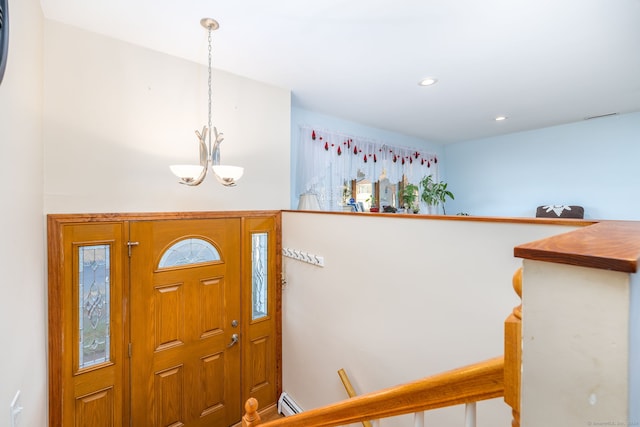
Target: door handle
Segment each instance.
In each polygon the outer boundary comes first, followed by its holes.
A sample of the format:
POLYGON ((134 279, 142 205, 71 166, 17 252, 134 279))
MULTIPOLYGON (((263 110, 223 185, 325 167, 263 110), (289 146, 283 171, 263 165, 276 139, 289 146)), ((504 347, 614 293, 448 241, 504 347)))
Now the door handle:
POLYGON ((239 335, 237 334, 233 334, 231 337, 231 343, 227 345, 227 348, 230 348, 239 342, 239 335))

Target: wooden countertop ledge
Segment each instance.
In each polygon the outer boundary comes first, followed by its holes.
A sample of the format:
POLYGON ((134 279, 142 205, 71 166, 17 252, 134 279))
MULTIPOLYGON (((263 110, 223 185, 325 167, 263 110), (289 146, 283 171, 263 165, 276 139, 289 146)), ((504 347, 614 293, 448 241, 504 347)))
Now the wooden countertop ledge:
POLYGON ((640 257, 640 222, 630 221, 603 221, 568 232, 514 247, 514 255, 520 258, 586 267, 632 273, 637 272, 638 264, 640 257))

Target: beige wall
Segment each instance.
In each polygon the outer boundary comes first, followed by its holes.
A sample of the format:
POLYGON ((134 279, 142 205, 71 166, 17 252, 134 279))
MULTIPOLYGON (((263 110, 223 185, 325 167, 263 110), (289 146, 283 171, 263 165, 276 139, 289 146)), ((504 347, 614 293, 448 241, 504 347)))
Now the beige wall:
MULTIPOLYGON (((462 220, 417 219, 398 215, 379 217, 363 214, 323 214, 284 212, 283 217, 283 246, 325 257, 325 267, 321 268, 284 257, 284 271, 287 282, 283 292, 283 387, 304 410, 345 399, 346 395, 336 371, 342 368, 346 370, 359 393, 372 391, 483 360, 503 354, 503 321, 519 302, 512 288, 511 277, 522 261, 513 257, 513 246, 572 229, 567 226, 462 220)), ((510 426, 510 411, 500 398, 478 405, 478 426, 510 426)), ((463 425, 464 407, 427 412, 425 425, 463 425)), ((382 421, 381 426, 411 426, 410 416, 403 419, 382 421)))
MULTIPOLYGON (((215 70, 213 77, 213 125, 225 134, 221 155, 221 161, 245 167, 245 175, 236 188, 224 188, 210 175, 200 187, 180 186, 168 168, 169 164, 198 162, 198 146, 194 130, 201 130, 207 121, 207 67, 51 21, 45 21, 44 130, 45 162, 45 212, 99 212, 270 209, 287 208, 289 203, 290 159, 290 91, 215 70)), ((206 45, 203 41, 202 59, 206 60, 206 45)))
POLYGON ((42 92, 42 15, 39 0, 9 0, 10 29, 9 54, 6 72, 0 90, 0 195, 2 202, 0 221, 3 225, 2 240, 0 244, 0 269, 2 276, 0 283, 0 340, 2 347, 0 358, 0 426, 9 426, 9 405, 17 390, 21 390, 21 402, 24 409, 20 419, 20 427, 44 426, 46 422, 46 327, 44 225, 42 214, 42 128, 41 124, 42 92))

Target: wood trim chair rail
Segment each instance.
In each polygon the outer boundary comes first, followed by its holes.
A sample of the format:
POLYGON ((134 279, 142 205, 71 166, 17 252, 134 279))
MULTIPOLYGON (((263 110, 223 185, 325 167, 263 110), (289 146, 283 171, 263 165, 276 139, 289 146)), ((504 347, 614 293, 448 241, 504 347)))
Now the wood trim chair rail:
POLYGON ((294 427, 307 427, 311 426, 324 427, 346 425, 352 423, 378 419, 489 399, 504 396, 504 358, 500 356, 489 360, 463 367, 405 384, 362 395, 323 407, 307 411, 282 419, 261 424, 257 412, 259 403, 254 399, 249 399, 244 407, 247 411, 242 422, 242 427, 277 427, 281 426, 294 427))

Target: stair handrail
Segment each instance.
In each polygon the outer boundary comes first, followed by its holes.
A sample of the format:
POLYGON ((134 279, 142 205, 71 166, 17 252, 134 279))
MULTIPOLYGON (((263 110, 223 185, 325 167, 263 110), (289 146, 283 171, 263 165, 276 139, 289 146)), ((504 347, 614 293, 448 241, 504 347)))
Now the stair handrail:
POLYGON ((404 384, 391 387, 352 398, 270 422, 261 423, 258 414, 258 402, 253 398, 248 399, 245 405, 246 413, 242 421, 242 427, 278 427, 282 426, 293 427, 324 427, 339 426, 367 420, 374 420, 461 404, 470 403, 504 396, 504 357, 500 356, 485 361, 469 365, 404 384))

